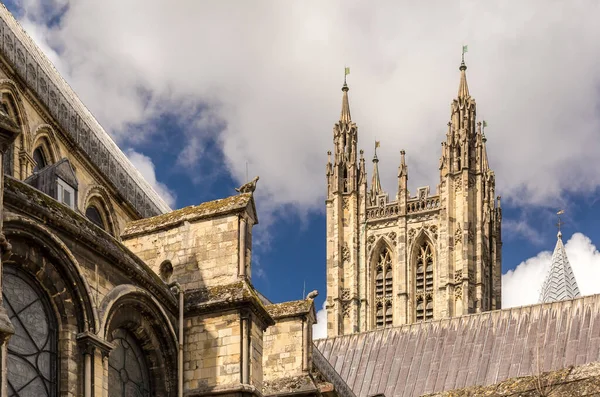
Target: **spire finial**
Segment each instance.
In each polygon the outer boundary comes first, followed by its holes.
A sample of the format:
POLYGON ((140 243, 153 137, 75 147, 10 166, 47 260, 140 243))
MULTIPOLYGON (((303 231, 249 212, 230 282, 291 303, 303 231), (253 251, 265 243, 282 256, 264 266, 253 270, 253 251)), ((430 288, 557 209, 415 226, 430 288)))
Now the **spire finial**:
POLYGON ((467 69, 466 65, 464 61, 464 55, 467 51, 468 53, 468 45, 463 45, 462 47, 462 51, 461 64, 459 68, 460 71, 465 70, 467 69))
POLYGON ((375 144, 374 157, 373 161, 374 161, 378 160, 377 155, 377 148, 381 147, 380 146, 380 141, 375 140, 375 144))
POLYGON ((459 68, 460 72, 461 72, 460 81, 458 92, 458 99, 465 99, 470 96, 466 79, 466 74, 465 72, 467 68, 464 59, 464 55, 468 50, 468 46, 464 45, 462 51, 462 59, 461 64, 459 68))
POLYGON ((562 236, 561 227, 561 226, 565 223, 561 221, 561 215, 563 215, 565 211, 563 210, 559 210, 557 213, 558 221, 556 225, 558 229, 558 231, 557 236, 560 240, 562 236))
POLYGON ((485 120, 483 120, 482 125, 482 140, 484 143, 488 140, 487 139, 485 135, 485 129, 487 126, 487 121, 485 120))
POLYGON ((349 67, 345 67, 344 84, 342 88, 343 93, 343 97, 341 114, 340 121, 343 123, 351 123, 351 118, 349 106, 348 94, 349 88, 346 82, 346 77, 350 72, 349 67))

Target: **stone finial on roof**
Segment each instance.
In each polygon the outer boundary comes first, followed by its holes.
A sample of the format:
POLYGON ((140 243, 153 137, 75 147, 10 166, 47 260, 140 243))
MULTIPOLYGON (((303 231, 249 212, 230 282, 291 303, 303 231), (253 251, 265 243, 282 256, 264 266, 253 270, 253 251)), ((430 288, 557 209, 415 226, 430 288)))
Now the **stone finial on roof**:
POLYGON ((241 194, 246 193, 252 193, 255 191, 257 182, 259 180, 259 176, 256 176, 253 180, 245 184, 238 188, 234 189, 241 194))
POLYGON ((342 103, 342 107, 341 112, 340 121, 347 124, 351 123, 351 117, 349 103, 348 94, 349 88, 345 80, 342 88, 343 94, 342 103))
POLYGON ((306 299, 312 299, 314 300, 318 295, 318 291, 316 290, 311 291, 307 296, 306 299))
POLYGON ((540 303, 546 303, 577 298, 581 295, 571 266, 568 259, 562 240, 562 234, 560 230, 561 223, 560 216, 565 212, 561 210, 557 213, 559 214, 557 241, 552 257, 552 261, 550 269, 542 286, 540 297, 540 303))

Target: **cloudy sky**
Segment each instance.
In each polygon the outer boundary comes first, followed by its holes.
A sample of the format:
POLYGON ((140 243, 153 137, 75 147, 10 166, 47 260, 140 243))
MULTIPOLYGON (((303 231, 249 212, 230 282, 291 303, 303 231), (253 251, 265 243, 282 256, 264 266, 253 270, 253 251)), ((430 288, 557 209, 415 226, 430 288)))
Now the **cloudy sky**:
POLYGON ((409 168, 409 189, 436 183, 440 146, 450 114, 450 102, 457 93, 461 45, 470 46, 466 58, 470 91, 477 101, 479 118, 487 120, 488 154, 497 178, 497 192, 503 196, 504 219, 503 230, 504 306, 534 303, 556 241, 556 209, 565 208, 564 241, 583 293, 599 292, 600 256, 595 246, 600 242, 598 193, 600 184, 600 45, 600 1, 426 1, 422 2, 394 1, 214 1, 178 0, 176 8, 166 0, 12 0, 5 3, 111 135, 173 209, 232 194, 233 188, 256 175, 261 177, 256 195, 260 221, 255 230, 254 278, 256 286, 275 302, 300 298, 304 287, 321 291, 317 304, 321 307, 325 294, 325 229, 324 208, 326 152, 332 147, 332 127, 339 115, 344 65, 352 67, 349 79, 352 116, 359 126, 359 144, 370 158, 375 138, 382 143, 378 154, 384 186, 393 197, 400 149, 406 149, 409 168))

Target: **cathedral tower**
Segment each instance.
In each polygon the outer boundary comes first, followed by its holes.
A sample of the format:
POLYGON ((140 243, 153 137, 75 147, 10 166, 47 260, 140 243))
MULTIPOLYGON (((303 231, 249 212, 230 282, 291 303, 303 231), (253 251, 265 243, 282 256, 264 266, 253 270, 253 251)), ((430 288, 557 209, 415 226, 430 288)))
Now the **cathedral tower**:
POLYGON ((367 187, 367 175, 362 149, 357 159, 357 126, 351 121, 347 86, 344 82, 340 121, 334 125, 334 147, 333 164, 330 151, 327 166, 327 305, 329 337, 383 327, 455 316, 501 308, 501 220, 500 197, 495 198, 495 177, 488 164, 484 131, 485 124, 476 121, 476 102, 469 94, 464 59, 460 66, 460 82, 457 96, 451 103, 451 116, 439 163, 440 181, 433 196, 427 186, 418 188, 415 196, 408 191, 408 169, 405 150, 400 151, 400 165, 398 169, 398 189, 393 202, 382 188, 379 176, 379 160, 375 151, 371 184, 367 187))

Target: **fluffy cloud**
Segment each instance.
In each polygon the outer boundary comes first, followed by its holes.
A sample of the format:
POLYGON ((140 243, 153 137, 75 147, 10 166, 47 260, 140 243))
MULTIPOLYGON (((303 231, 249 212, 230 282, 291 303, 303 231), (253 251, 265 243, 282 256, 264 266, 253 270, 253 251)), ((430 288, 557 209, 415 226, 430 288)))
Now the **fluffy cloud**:
MULTIPOLYGON (((550 268, 552 252, 544 250, 537 255, 522 262, 513 270, 509 271, 502 276, 502 307, 507 308, 538 303, 542 284, 550 268)), ((600 253, 588 237, 580 233, 574 233, 565 245, 565 249, 576 278, 581 294, 587 295, 600 293, 600 285, 598 281, 600 277, 600 253)), ((324 303, 322 308, 317 313, 317 323, 313 327, 313 339, 325 338, 327 333, 327 317, 324 303)))
POLYGON ((131 149, 124 151, 130 161, 145 179, 170 207, 174 209, 176 198, 175 193, 169 189, 166 185, 157 181, 155 171, 155 167, 151 158, 135 151, 131 149))
MULTIPOLYGON (((542 284, 550 268, 552 252, 545 251, 522 262, 513 270, 507 272, 502 278, 502 304, 504 308, 533 304, 538 302, 542 284)), ((588 237, 580 233, 574 233, 564 246, 577 281, 581 294, 586 295, 600 293, 600 285, 597 281, 600 277, 600 253, 588 237)))
MULTIPOLYGON (((44 48, 53 47, 60 53, 59 69, 99 120, 121 141, 132 138, 127 127, 150 120, 165 112, 182 113, 201 105, 213 124, 222 126, 217 139, 228 169, 239 182, 245 179, 245 162, 252 164, 253 173, 261 175, 261 187, 258 192, 263 210, 289 204, 300 210, 323 209, 325 152, 332 147, 331 127, 340 114, 342 66, 350 64, 352 73, 349 77, 352 114, 360 129, 360 144, 370 154, 375 137, 383 143, 379 155, 384 186, 393 190, 400 149, 406 149, 412 187, 436 183, 437 161, 449 114, 449 103, 456 94, 460 45, 469 44, 467 57, 469 86, 479 105, 479 115, 488 120, 488 149, 498 180, 498 192, 516 204, 544 203, 566 191, 590 191, 600 185, 600 140, 595 138, 600 125, 597 87, 600 80, 600 48, 595 41, 600 34, 600 3, 593 0, 550 4, 543 0, 529 1, 516 7, 503 1, 436 2, 436 6, 418 2, 379 1, 377 7, 356 1, 254 2, 230 1, 215 2, 179 1, 176 6, 161 0, 102 1, 86 0, 57 2, 62 8, 62 19, 47 29, 40 21, 41 0, 23 0, 34 12, 21 18, 44 48)), ((204 111, 186 133, 191 144, 199 148, 207 137, 202 130, 204 111)), ((199 159, 191 149, 180 155, 180 164, 192 168, 199 159)), ((142 129, 134 139, 144 139, 142 129)))
POLYGON ((317 323, 313 325, 313 339, 321 339, 327 337, 327 319, 326 306, 326 302, 323 302, 323 305, 321 309, 317 311, 317 323))

